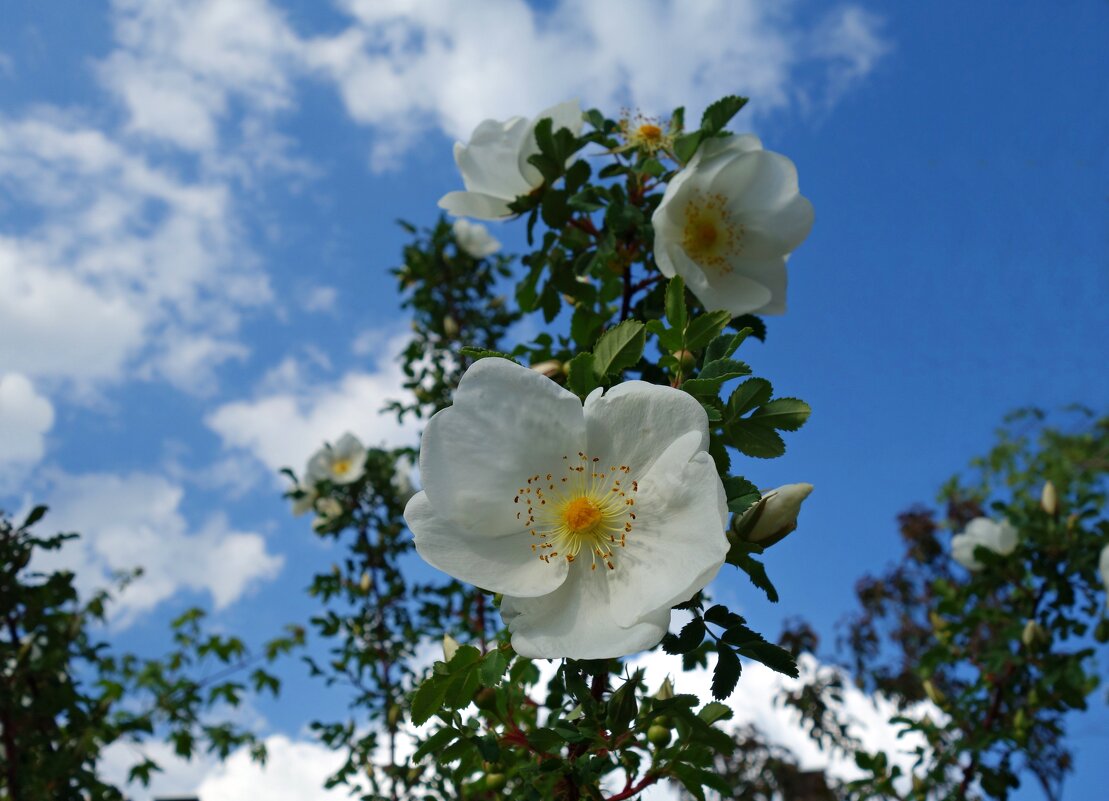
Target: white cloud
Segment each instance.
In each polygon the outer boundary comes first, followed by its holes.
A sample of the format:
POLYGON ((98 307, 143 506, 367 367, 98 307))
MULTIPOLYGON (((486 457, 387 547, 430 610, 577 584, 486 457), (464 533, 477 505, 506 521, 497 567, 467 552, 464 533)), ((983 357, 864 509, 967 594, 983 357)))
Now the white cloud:
POLYGON ((156 375, 190 391, 204 391, 212 385, 212 369, 228 359, 244 357, 245 349, 234 339, 243 309, 265 303, 272 297, 267 278, 240 243, 228 187, 218 183, 183 181, 149 163, 103 133, 45 113, 15 121, 0 117, 0 189, 19 199, 31 222, 16 234, 0 228, 0 369, 81 382, 117 381, 132 374, 156 375))
POLYGON ((328 312, 333 310, 338 297, 338 290, 332 286, 321 285, 312 287, 302 296, 302 307, 309 312, 328 312))
MULTIPOLYGON (((836 669, 819 663, 810 657, 803 657, 800 662, 801 678, 795 680, 777 673, 760 664, 746 661, 735 691, 725 702, 733 709, 734 717, 723 726, 735 729, 747 724, 755 725, 768 743, 786 748, 793 754, 802 770, 827 770, 830 775, 842 779, 853 779, 863 775, 852 760, 821 750, 801 726, 799 713, 785 707, 777 700, 783 689, 793 689, 819 673, 836 669)), ((898 737, 899 728, 890 722, 890 718, 899 713, 894 704, 882 697, 866 695, 844 676, 844 703, 838 712, 851 723, 850 731, 870 751, 883 751, 909 775, 915 758, 910 752, 924 739, 910 736, 898 737)), ((678 693, 692 693, 703 699, 711 699, 712 670, 699 668, 684 673, 681 668, 681 658, 658 651, 641 655, 630 662, 629 669, 644 668, 647 687, 656 689, 669 674, 678 693)), ((680 797, 673 788, 661 784, 642 796, 646 801, 661 801, 680 797)), ((933 711, 933 718, 941 713, 933 711)))
POLYGON ((678 105, 687 105, 692 120, 708 103, 725 94, 740 93, 753 97, 753 114, 834 100, 871 70, 888 47, 880 34, 877 18, 848 3, 831 8, 825 17, 809 20, 801 4, 727 0, 691 4, 670 0, 604 2, 561 0, 548 10, 539 10, 521 0, 456 3, 440 0, 414 4, 398 0, 343 0, 355 23, 337 35, 304 40, 301 55, 308 65, 335 80, 350 116, 374 129, 372 164, 377 169, 392 167, 418 134, 434 128, 464 140, 481 119, 526 115, 573 96, 610 111, 622 106, 641 107, 646 113, 665 114, 678 105))
POLYGON ((221 513, 211 514, 196 531, 191 529, 180 509, 184 493, 180 486, 160 476, 137 473, 127 474, 93 473, 80 475, 55 475, 48 501, 51 511, 46 521, 50 529, 80 532, 81 538, 68 544, 59 552, 44 555, 37 565, 43 569, 64 566, 73 569, 84 592, 107 585, 113 572, 143 567, 143 575, 126 589, 113 607, 118 624, 125 625, 182 589, 209 593, 217 610, 231 604, 259 582, 276 577, 284 558, 268 552, 264 538, 257 533, 237 531, 221 513))
POLYGON ((309 456, 325 441, 335 442, 345 431, 352 431, 366 444, 394 446, 414 443, 418 428, 409 417, 403 425, 398 424, 394 415, 379 413, 387 401, 403 397, 403 374, 395 357, 408 337, 401 335, 388 340, 378 354, 377 369, 373 371, 353 370, 330 382, 313 380, 298 361, 287 359, 267 377, 260 392, 253 399, 227 403, 214 410, 206 419, 207 425, 220 436, 226 448, 246 450, 273 471, 287 466, 300 471, 309 456))
POLYGON ((49 400, 38 393, 30 379, 19 373, 0 373, 0 476, 8 468, 18 465, 25 466, 37 463, 42 457, 45 449, 44 438, 53 426, 54 410, 49 400))
POLYGON ((113 3, 117 47, 99 67, 101 79, 122 101, 128 115, 128 130, 168 141, 189 151, 213 150, 218 143, 220 122, 235 102, 246 102, 250 112, 267 113, 291 105, 287 61, 298 42, 279 12, 265 0, 118 0, 113 3))

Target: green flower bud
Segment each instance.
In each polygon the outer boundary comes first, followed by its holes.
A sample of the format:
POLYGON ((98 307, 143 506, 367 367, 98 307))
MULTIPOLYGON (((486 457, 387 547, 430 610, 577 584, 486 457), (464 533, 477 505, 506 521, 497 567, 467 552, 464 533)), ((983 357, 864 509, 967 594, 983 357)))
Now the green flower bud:
POLYGON ((504 773, 487 773, 485 779, 485 786, 487 790, 495 792, 504 789, 507 783, 507 779, 504 773))

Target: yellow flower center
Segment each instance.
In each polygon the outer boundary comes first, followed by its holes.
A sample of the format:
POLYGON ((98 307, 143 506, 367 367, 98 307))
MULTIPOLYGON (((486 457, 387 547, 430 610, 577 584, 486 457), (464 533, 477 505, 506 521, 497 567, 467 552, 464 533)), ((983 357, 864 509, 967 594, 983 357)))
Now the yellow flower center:
POLYGON ((660 126, 648 123, 639 126, 633 136, 643 142, 657 144, 661 142, 663 136, 663 132, 660 126))
POLYGON ((624 547, 636 517, 634 496, 638 491, 638 482, 629 478, 632 469, 625 465, 602 468, 598 458, 579 453, 575 460, 564 456, 565 475, 537 474, 528 478, 513 501, 526 507, 515 515, 536 540, 531 547, 541 560, 549 563, 551 559, 561 557, 572 564, 583 550, 589 550, 594 571, 599 561, 609 569, 615 569, 614 548, 624 547))
POLYGON ((710 267, 722 272, 729 272, 732 268, 728 260, 742 251, 742 241, 745 231, 744 226, 733 221, 726 207, 726 198, 719 194, 703 196, 696 193, 688 202, 685 209, 685 221, 682 231, 682 246, 689 258, 703 267, 710 267))
POLYGON ((626 144, 614 150, 618 152, 633 149, 639 149, 651 156, 655 155, 658 151, 672 148, 674 139, 673 135, 667 132, 657 119, 643 116, 637 113, 633 119, 626 110, 620 122, 620 133, 626 144))
POLYGON ((332 471, 337 475, 341 476, 347 474, 350 470, 352 466, 351 460, 347 459, 342 459, 335 461, 332 465, 332 471))

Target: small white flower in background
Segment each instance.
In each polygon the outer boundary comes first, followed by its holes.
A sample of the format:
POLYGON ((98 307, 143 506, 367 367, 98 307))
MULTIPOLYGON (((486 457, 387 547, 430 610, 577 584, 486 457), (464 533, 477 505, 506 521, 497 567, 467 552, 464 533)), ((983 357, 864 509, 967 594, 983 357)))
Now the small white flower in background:
POLYGON ((462 250, 475 259, 481 259, 494 254, 501 248, 501 243, 490 234, 485 226, 479 223, 473 223, 468 220, 460 218, 453 223, 452 230, 457 243, 462 250))
POLYGON ((478 360, 462 377, 451 406, 430 418, 419 451, 422 488, 407 505, 405 515, 422 558, 452 576, 503 596, 501 610, 517 653, 530 658, 610 658, 655 646, 668 630, 672 606, 688 599, 715 577, 727 554, 725 492, 708 451, 707 415, 695 398, 679 390, 633 380, 590 395, 583 406, 578 397, 538 373, 500 358, 478 360))
POLYGON ((346 484, 355 482, 363 476, 365 468, 366 449, 357 437, 350 433, 346 433, 333 445, 326 445, 314 454, 308 463, 304 483, 314 486, 315 482, 326 479, 336 484, 346 484))
POLYGON ((292 505, 292 512, 294 516, 300 516, 313 509, 316 501, 320 496, 314 484, 297 486, 303 494, 298 498, 294 499, 292 505))
POLYGON ((975 571, 982 568, 982 564, 975 559, 975 548, 982 547, 1003 556, 1012 553, 1018 543, 1018 532, 1006 519, 999 523, 983 516, 970 521, 961 534, 955 535, 952 539, 952 554, 954 559, 969 570, 975 571))
POLYGON ((518 197, 528 195, 543 182, 541 173, 526 160, 539 151, 534 132, 537 123, 544 118, 552 118, 553 132, 565 127, 576 135, 580 133, 583 121, 578 101, 568 101, 543 111, 533 121, 517 116, 506 121, 486 120, 478 125, 467 144, 455 142, 454 157, 467 191, 451 192, 441 198, 438 205, 452 215, 491 220, 512 216, 508 205, 518 197))
POLYGON ((318 499, 315 505, 317 516, 313 522, 313 526, 317 531, 325 528, 343 513, 343 506, 337 499, 327 496, 318 499))
POLYGON ((1107 605, 1109 605, 1109 545, 1106 545, 1101 552, 1099 560, 1099 569, 1101 573, 1103 582, 1106 588, 1107 594, 1107 605))
POLYGON ((402 454, 395 462, 393 483, 401 503, 406 504, 416 492, 412 479, 412 474, 416 467, 411 457, 402 454))
POLYGON ((813 485, 806 483, 794 483, 764 492, 761 500, 745 511, 736 527, 742 539, 768 547, 776 543, 795 530, 802 503, 812 493, 813 485))
POLYGON ((782 314, 785 310, 787 256, 807 237, 813 222, 813 205, 799 193, 796 168, 787 157, 762 149, 761 141, 755 135, 745 134, 705 140, 686 167, 669 183, 652 220, 655 232, 655 258, 661 272, 668 277, 679 276, 708 310, 726 310, 735 315, 747 313, 782 314))

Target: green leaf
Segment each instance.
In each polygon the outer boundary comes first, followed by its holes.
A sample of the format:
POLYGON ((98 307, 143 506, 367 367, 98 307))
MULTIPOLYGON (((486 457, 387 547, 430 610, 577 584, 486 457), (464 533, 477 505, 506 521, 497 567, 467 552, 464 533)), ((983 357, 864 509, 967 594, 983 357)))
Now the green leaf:
POLYGON ((704 135, 700 130, 679 136, 675 139, 673 148, 674 154, 678 161, 685 165, 692 159, 704 135))
POLYGON ((45 515, 48 510, 48 507, 44 505, 38 505, 33 508, 27 516, 20 528, 22 529, 26 529, 30 527, 40 520, 45 515))
POLYGON ((585 398, 589 393, 599 385, 594 365, 594 357, 592 353, 584 352, 578 354, 567 363, 567 387, 581 398, 585 398))
POLYGON ((731 313, 722 310, 707 313, 699 316, 690 322, 686 331, 685 344, 688 350, 697 350, 704 347, 720 334, 731 319, 731 313))
POLYGON ((804 401, 794 398, 778 398, 765 403, 751 416, 750 420, 757 420, 778 430, 795 431, 801 427, 807 420, 811 412, 809 405, 804 401))
POLYGON ((712 696, 719 701, 726 699, 734 690, 741 672, 741 666, 739 658, 731 648, 726 646, 720 646, 718 650, 718 658, 713 673, 711 688, 712 696))
POLYGON ((567 192, 572 194, 577 192, 579 188, 585 184, 591 176, 592 169, 588 162, 582 158, 574 162, 567 171, 565 178, 565 185, 567 192))
POLYGON ((793 656, 786 650, 772 643, 762 640, 751 642, 738 646, 740 654, 763 664, 775 671, 794 678, 798 677, 799 673, 793 656))
POLYGON ((717 379, 722 382, 750 374, 752 369, 746 364, 739 361, 728 359, 719 359, 706 364, 698 375, 698 379, 717 379))
POLYGON ((656 158, 647 158, 640 166, 640 170, 644 173, 652 177, 659 178, 667 172, 667 168, 656 158))
POLYGON ((727 607, 721 604, 716 604, 708 609, 704 614, 704 618, 706 622, 726 629, 735 626, 740 626, 745 622, 742 616, 729 610, 727 607))
POLYGON ((411 706, 411 720, 413 725, 419 726, 426 722, 433 714, 440 710, 443 706, 450 681, 449 677, 437 675, 433 675, 424 681, 417 689, 413 696, 411 706))
POLYGON ((485 655, 482 660, 480 670, 481 683, 485 686, 490 687, 494 686, 499 682, 505 671, 508 661, 504 653, 499 650, 494 650, 485 655))
POLYGON ((748 552, 738 547, 732 547, 727 554, 726 561, 736 566, 747 574, 752 583, 764 592, 769 600, 774 604, 780 600, 776 589, 770 580, 762 563, 752 557, 748 552))
POLYGON ((723 479, 729 510, 740 515, 761 498, 761 493, 753 483, 742 477, 729 476, 723 479))
POLYGON ((717 468, 717 472, 723 475, 729 474, 730 468, 730 458, 722 438, 711 433, 710 437, 709 452, 713 459, 717 468))
POLYGON ((750 333, 750 328, 745 328, 735 334, 722 334, 711 341, 705 352, 703 361, 705 365, 715 361, 728 358, 735 352, 750 333))
POLYGON ((667 287, 665 301, 666 316, 671 326, 679 332, 683 332, 688 322, 684 281, 680 276, 675 276, 669 283, 667 287))
POLYGON ((729 443, 746 455, 756 458, 770 459, 779 457, 785 453, 785 444, 780 435, 772 428, 749 418, 735 421, 729 424, 726 429, 729 436, 729 443))
POLYGON ((646 332, 643 323, 635 320, 627 320, 607 331, 602 335, 594 349, 594 368, 596 376, 602 380, 606 377, 635 365, 642 355, 645 345, 646 332))
POLYGON ((729 416, 733 418, 740 418, 749 411, 764 404, 770 400, 773 391, 770 382, 761 378, 751 378, 737 386, 729 398, 728 405, 729 416))
POLYGON ((706 704, 698 713, 698 717, 710 725, 719 720, 729 720, 733 715, 733 711, 728 705, 715 701, 706 704))
POLYGON ((694 618, 685 625, 677 636, 667 634, 663 641, 663 648, 666 653, 673 654, 683 654, 691 651, 701 644, 706 632, 704 621, 700 618, 694 618))
POLYGON ((572 316, 570 332, 573 340, 580 348, 589 349, 593 344, 601 327, 605 321, 603 317, 595 313, 588 306, 582 305, 576 308, 572 316))
POLYGON ((541 205, 541 215, 545 224, 552 229, 561 229, 568 223, 571 213, 568 203, 566 191, 558 189, 549 189, 543 193, 541 205))
POLYGON ((646 326, 647 330, 658 339, 660 347, 671 353, 681 349, 682 345, 682 338, 681 333, 672 328, 667 328, 661 320, 657 319, 652 319, 647 321, 646 326))
POLYGON ((438 730, 434 733, 418 747, 411 757, 411 762, 418 762, 425 756, 431 753, 440 751, 449 743, 459 736, 459 732, 453 728, 449 727, 438 730))
POLYGON ((736 96, 726 96, 710 105, 703 114, 701 122, 701 131, 706 135, 713 135, 724 129, 737 112, 745 106, 748 101, 747 98, 736 96))
POLYGON ((761 341, 765 343, 767 336, 767 328, 765 322, 760 318, 751 314, 746 314, 736 317, 731 324, 738 330, 751 329, 748 333, 754 336, 761 341))
POLYGON ((506 353, 475 347, 466 346, 460 349, 461 354, 470 357, 476 361, 485 358, 502 358, 517 364, 520 364, 514 357, 506 353))

